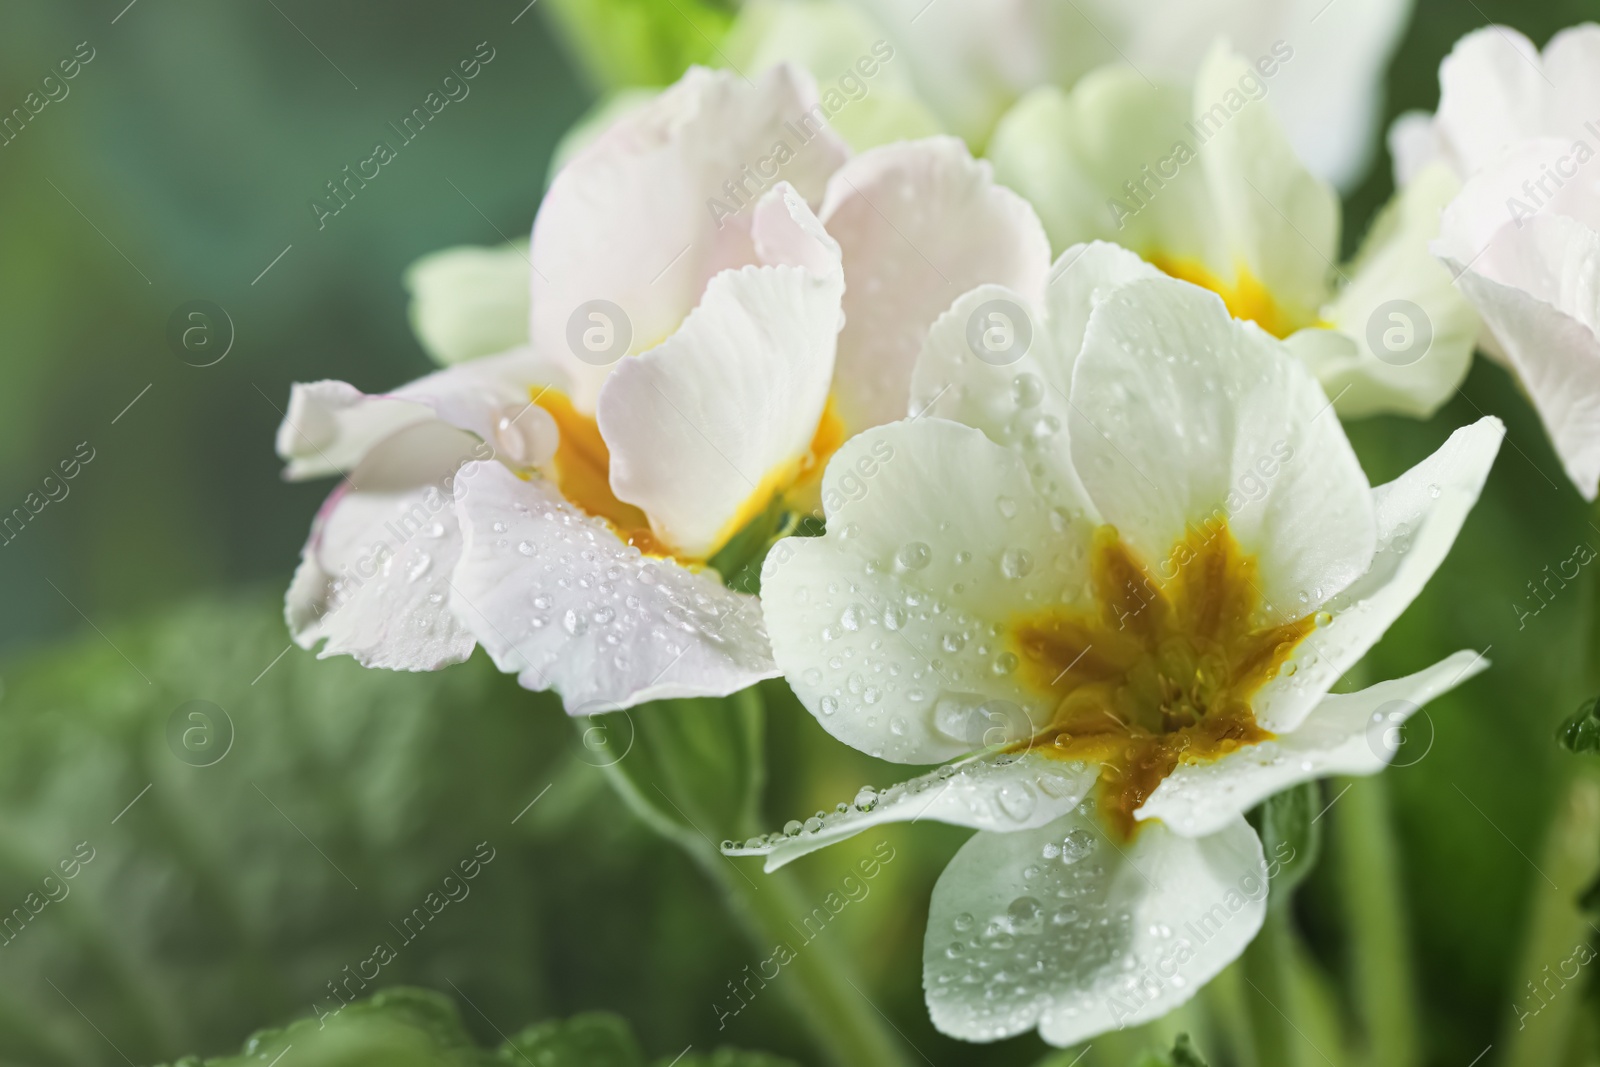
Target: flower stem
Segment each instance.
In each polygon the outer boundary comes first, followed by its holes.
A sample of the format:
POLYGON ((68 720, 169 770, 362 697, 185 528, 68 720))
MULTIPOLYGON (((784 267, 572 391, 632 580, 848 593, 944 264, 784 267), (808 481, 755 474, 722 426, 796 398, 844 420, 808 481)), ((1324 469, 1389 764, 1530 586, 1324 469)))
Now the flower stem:
POLYGON ((1333 817, 1341 896, 1345 906, 1351 965, 1351 990, 1367 1044, 1367 1062, 1374 1067, 1413 1067, 1420 1062, 1419 1017, 1411 947, 1386 782, 1381 777, 1337 779, 1333 785, 1348 790, 1333 817))
POLYGON ((761 960, 729 978, 732 990, 723 1006, 731 1014, 773 984, 796 1010, 828 1062, 839 1067, 907 1067, 909 1060, 889 1021, 868 998, 832 947, 800 925, 814 913, 795 878, 787 870, 764 875, 721 854, 716 839, 746 839, 758 831, 765 774, 764 750, 765 710, 759 690, 755 686, 727 698, 661 701, 605 717, 610 721, 587 730, 623 740, 588 746, 603 762, 609 781, 642 821, 684 851, 719 888, 761 960))
POLYGON ((745 872, 730 859, 720 858, 720 881, 736 912, 740 915, 764 959, 787 960, 775 980, 805 1022, 829 1061, 842 1067, 910 1067, 903 1042, 888 1028, 893 1025, 869 998, 833 947, 820 938, 808 941, 799 923, 812 914, 798 883, 786 870, 764 875, 745 872), (778 956, 779 945, 789 950, 778 956))
POLYGON ((1532 1067, 1565 1062, 1572 1039, 1585 1011, 1582 973, 1594 958, 1591 942, 1595 929, 1575 901, 1600 867, 1600 771, 1593 766, 1593 757, 1581 757, 1557 806, 1539 864, 1540 875, 1535 878, 1524 950, 1511 991, 1512 1013, 1506 1024, 1506 1067, 1532 1067))

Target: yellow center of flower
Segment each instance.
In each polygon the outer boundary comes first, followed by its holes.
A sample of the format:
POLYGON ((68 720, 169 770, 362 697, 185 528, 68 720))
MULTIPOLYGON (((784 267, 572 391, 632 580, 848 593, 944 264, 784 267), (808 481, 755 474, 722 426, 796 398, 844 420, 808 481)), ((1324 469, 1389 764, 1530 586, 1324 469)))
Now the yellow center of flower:
POLYGON ((609 480, 610 452, 594 417, 577 410, 565 394, 545 388, 534 395, 533 401, 551 416, 559 432, 558 446, 547 472, 567 501, 591 516, 605 520, 620 538, 646 555, 675 558, 684 563, 701 564, 751 521, 763 513, 776 498, 806 485, 820 477, 828 459, 844 442, 846 432, 830 396, 809 446, 803 454, 772 469, 738 507, 716 539, 712 550, 697 558, 676 550, 655 536, 645 511, 616 497, 609 480))
POLYGON ((1230 282, 1215 275, 1206 265, 1195 259, 1171 257, 1157 253, 1146 257, 1149 262, 1170 276, 1205 288, 1219 294, 1232 317, 1254 322, 1273 336, 1283 339, 1303 328, 1317 324, 1316 316, 1287 308, 1276 299, 1270 289, 1242 265, 1236 268, 1234 279, 1230 282))
POLYGON ((1277 625, 1260 626, 1256 568, 1224 525, 1190 528, 1160 570, 1171 575, 1159 586, 1111 526, 1100 527, 1093 540, 1091 566, 1092 609, 1050 609, 1015 621, 1010 629, 1024 682, 1056 701, 1050 723, 1028 743, 1031 749, 1057 758, 1101 764, 1099 809, 1108 826, 1127 840, 1137 829, 1134 814, 1178 764, 1207 762, 1274 736, 1256 723, 1251 697, 1278 672, 1296 646, 1316 626, 1312 616, 1277 625))

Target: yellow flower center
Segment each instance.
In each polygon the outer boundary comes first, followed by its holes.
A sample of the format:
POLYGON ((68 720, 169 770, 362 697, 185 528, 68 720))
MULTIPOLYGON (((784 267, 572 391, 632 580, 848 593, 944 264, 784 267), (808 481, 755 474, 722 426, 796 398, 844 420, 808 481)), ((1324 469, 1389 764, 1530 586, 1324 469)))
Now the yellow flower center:
POLYGON ((1056 701, 1051 722, 1028 743, 1032 750, 1063 759, 1101 764, 1099 810, 1109 826, 1127 840, 1137 829, 1134 814, 1178 764, 1207 762, 1274 736, 1256 723, 1250 700, 1316 625, 1312 615, 1280 625, 1260 626, 1255 561, 1245 555, 1225 524, 1188 528, 1161 570, 1174 572, 1159 586, 1111 526, 1100 527, 1093 541, 1091 564, 1092 609, 1052 609, 1017 620, 1010 629, 1025 682, 1056 701))
POLYGON ((742 503, 719 534, 711 551, 697 557, 678 551, 656 536, 644 511, 616 497, 609 480, 610 451, 593 416, 578 411, 564 393, 545 388, 534 395, 532 400, 554 419, 560 440, 547 473, 567 501, 587 514, 605 520, 620 538, 646 555, 675 559, 688 564, 702 564, 748 523, 763 513, 776 498, 819 479, 828 459, 844 442, 845 430, 830 396, 810 445, 803 454, 772 469, 742 503))
POLYGON ((1277 338, 1284 339, 1303 328, 1318 324, 1315 314, 1288 308, 1281 304, 1267 287, 1242 265, 1236 268, 1234 281, 1228 282, 1215 275, 1206 265, 1195 259, 1170 257, 1156 252, 1146 257, 1151 264, 1170 276, 1205 288, 1218 294, 1234 318, 1252 321, 1277 338))

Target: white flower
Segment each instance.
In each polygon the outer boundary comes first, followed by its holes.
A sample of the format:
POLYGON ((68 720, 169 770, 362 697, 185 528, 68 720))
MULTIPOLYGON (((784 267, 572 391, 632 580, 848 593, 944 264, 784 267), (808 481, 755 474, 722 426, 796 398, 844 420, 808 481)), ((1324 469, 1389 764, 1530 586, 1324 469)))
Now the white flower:
POLYGON ((874 15, 898 53, 911 65, 917 90, 949 127, 977 147, 985 144, 1004 111, 1028 91, 1047 84, 1070 89, 1083 75, 1108 62, 1130 63, 1156 84, 1182 84, 1195 76, 1212 41, 1224 36, 1252 60, 1288 49, 1293 57, 1272 80, 1272 103, 1299 154, 1319 176, 1346 188, 1361 179, 1375 145, 1383 78, 1410 14, 1411 0, 1358 0, 1331 5, 1324 0, 1081 0, 1066 4, 1017 0, 851 0, 874 15))
POLYGON ((1262 105, 1262 71, 1219 45, 1202 66, 1192 92, 1154 86, 1128 66, 1106 67, 1083 79, 1069 95, 1047 87, 1028 96, 1005 117, 989 149, 1000 179, 1025 194, 1039 211, 1056 248, 1091 239, 1117 241, 1173 275, 1219 292, 1232 312, 1289 341, 1348 417, 1385 411, 1427 417, 1449 398, 1467 372, 1478 323, 1426 245, 1438 231, 1438 213, 1457 187, 1445 168, 1426 171, 1407 186, 1374 225, 1354 262, 1338 266, 1340 214, 1337 195, 1299 163, 1271 110, 1262 105))
POLYGON ((1518 376, 1531 397, 1572 481, 1590 501, 1600 488, 1600 232, 1600 26, 1591 24, 1562 31, 1551 39, 1542 56, 1523 35, 1503 27, 1487 27, 1463 38, 1440 67, 1441 101, 1437 114, 1404 116, 1391 132, 1397 174, 1401 179, 1432 163, 1448 164, 1466 181, 1445 212, 1436 251, 1448 264, 1492 336, 1486 347, 1518 376))
POLYGON ((970 300, 1019 300, 994 286, 962 301, 935 326, 915 381, 935 397, 922 417, 866 431, 837 452, 824 476, 827 534, 781 541, 766 562, 761 596, 777 659, 797 695, 834 737, 878 757, 907 764, 960 761, 802 828, 730 851, 768 854, 769 869, 878 822, 930 818, 979 829, 937 883, 926 937, 924 982, 934 1023, 954 1036, 986 1041, 1033 1029, 1058 1046, 1166 1014, 1237 956, 1259 927, 1265 908, 1265 856, 1242 812, 1287 787, 1332 773, 1373 774, 1393 755, 1385 736, 1416 707, 1482 669, 1483 657, 1464 651, 1410 676, 1338 696, 1328 691, 1402 613, 1443 559, 1481 488, 1504 431, 1493 417, 1457 431, 1435 454, 1392 483, 1370 488, 1323 391, 1284 346, 1253 324, 1232 319, 1216 295, 1158 274, 1124 249, 1102 245, 1068 250, 1079 266, 1052 285, 1032 315, 1033 338, 1000 361, 961 338, 970 300))
POLYGON ((531 324, 524 349, 473 359, 485 337, 506 338, 515 252, 452 252, 413 271, 414 313, 434 351, 467 360, 389 394, 368 396, 339 381, 297 387, 278 440, 291 477, 348 475, 320 514, 288 600, 295 640, 378 667, 430 670, 465 658, 477 643, 531 689, 556 688, 576 714, 673 696, 729 694, 775 672, 755 599, 719 582, 717 554, 771 510, 813 507, 822 463, 851 430, 904 414, 912 365, 933 320, 957 294, 985 280, 1041 292, 1047 244, 1034 213, 950 138, 895 146, 845 161, 845 148, 815 117, 815 92, 806 76, 782 65, 752 83, 701 68, 607 130, 563 168, 541 206, 524 269, 532 277, 531 324), (490 313, 480 319, 439 301, 465 301, 490 313), (824 232, 813 205, 840 237, 824 232))

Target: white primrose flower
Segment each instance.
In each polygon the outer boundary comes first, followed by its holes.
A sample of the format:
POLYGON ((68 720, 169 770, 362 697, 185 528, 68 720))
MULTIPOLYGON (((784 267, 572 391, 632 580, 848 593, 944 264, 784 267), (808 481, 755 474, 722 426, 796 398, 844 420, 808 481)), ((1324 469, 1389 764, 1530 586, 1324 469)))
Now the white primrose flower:
POLYGON ((1285 788, 1330 774, 1374 774, 1393 756, 1392 730, 1419 706, 1483 669, 1483 657, 1463 651, 1415 674, 1342 695, 1328 692, 1413 600, 1449 550, 1488 473, 1504 430, 1493 417, 1456 431, 1436 453, 1390 484, 1371 488, 1322 389, 1283 344, 1252 323, 1232 319, 1217 295, 1165 276, 1114 245, 1072 248, 1060 262, 1076 261, 1031 312, 1032 337, 1000 358, 967 338, 970 302, 1019 298, 994 286, 964 299, 935 325, 915 376, 923 415, 862 433, 838 450, 825 474, 826 534, 780 541, 765 564, 761 596, 776 658, 797 695, 833 737, 880 758, 908 764, 947 763, 930 774, 726 851, 767 855, 768 870, 878 823, 928 818, 978 829, 937 881, 925 942, 924 983, 934 1024, 959 1038, 990 1041, 1036 1028, 1060 1046, 1166 1014, 1238 956, 1263 922, 1268 868, 1261 844, 1241 813, 1285 788))
POLYGON ((1441 99, 1437 114, 1402 116, 1391 133, 1398 179, 1441 161, 1465 179, 1465 186, 1446 209, 1435 250, 1447 263, 1488 329, 1484 347, 1514 372, 1527 390, 1570 478, 1588 500, 1595 500, 1600 484, 1600 220, 1600 26, 1589 24, 1559 32, 1541 53, 1520 33, 1503 27, 1488 27, 1463 37, 1440 67, 1441 99))
POLYGON ((1219 292, 1232 313, 1284 339, 1320 380, 1344 417, 1385 411, 1427 417, 1453 393, 1468 370, 1478 324, 1469 304, 1452 287, 1450 274, 1429 254, 1428 243, 1438 232, 1439 213, 1458 186, 1446 168, 1427 169, 1406 186, 1378 219, 1353 262, 1339 266, 1340 208, 1335 191, 1302 167, 1271 110, 1262 105, 1268 82, 1262 71, 1219 44, 1202 65, 1192 92, 1153 85, 1128 66, 1110 66, 1084 78, 1070 94, 1046 87, 1024 98, 1004 119, 989 149, 1000 180, 1026 195, 1039 211, 1056 249, 1093 239, 1115 241, 1175 276, 1219 292))
POLYGON ((1272 80, 1271 106, 1281 118, 1299 155, 1322 178, 1348 188, 1362 177, 1375 146, 1384 74, 1410 16, 1412 0, 1362 0, 1330 6, 1325 0, 1082 0, 1065 4, 1036 0, 894 0, 848 0, 873 15, 904 62, 910 65, 917 90, 949 128, 976 146, 984 146, 1005 110, 1032 89, 1049 84, 1070 89, 1079 78, 1107 62, 1128 62, 1156 83, 1183 83, 1195 76, 1213 39, 1224 35, 1248 56, 1291 56, 1272 80))
POLYGON ((812 508, 823 463, 851 429, 903 414, 912 366, 928 326, 959 292, 986 280, 1040 293, 1046 243, 1034 213, 950 139, 895 146, 852 159, 815 114, 815 93, 804 75, 782 66, 752 82, 700 69, 606 131, 562 169, 540 209, 524 268, 532 275, 531 320, 526 347, 486 358, 473 350, 483 337, 514 337, 505 327, 438 305, 453 300, 486 309, 514 307, 503 278, 513 255, 453 252, 413 272, 414 314, 436 351, 461 362, 389 394, 366 395, 340 381, 297 386, 277 442, 291 478, 346 474, 318 518, 288 599, 290 626, 298 643, 381 667, 431 670, 465 658, 477 644, 530 689, 556 688, 572 713, 603 711, 667 697, 728 694, 776 673, 755 598, 724 587, 717 554, 771 510, 812 508), (853 286, 878 298, 857 308, 844 291, 847 271, 853 286), (811 208, 817 203, 842 239, 830 237, 811 208))

